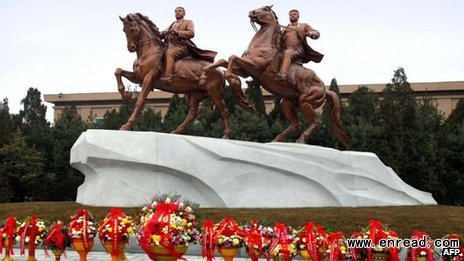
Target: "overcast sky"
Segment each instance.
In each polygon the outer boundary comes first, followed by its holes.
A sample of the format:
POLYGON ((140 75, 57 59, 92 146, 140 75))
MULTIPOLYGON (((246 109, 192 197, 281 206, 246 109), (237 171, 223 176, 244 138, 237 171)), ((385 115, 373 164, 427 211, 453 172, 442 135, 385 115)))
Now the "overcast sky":
MULTIPOLYGON (((273 3, 281 24, 288 24, 288 10, 295 8, 300 10, 300 22, 307 22, 322 33, 318 40, 309 40, 311 47, 326 55, 320 64, 311 63, 306 65, 314 70, 329 85, 331 78, 336 78, 339 84, 389 83, 395 69, 403 66, 410 82, 452 81, 464 81, 464 0, 328 0, 324 1, 244 0, 237 1, 211 0, 196 1, 120 0, 103 1, 93 0, 0 0, 0 99, 9 98, 10 113, 17 113, 22 107, 20 102, 29 87, 36 87, 44 94, 99 92, 117 91, 114 73, 115 68, 131 69, 135 54, 127 52, 125 36, 118 16, 133 12, 139 12, 147 16, 161 29, 168 27, 174 20, 174 8, 182 5, 186 10, 186 18, 194 21, 196 34, 194 41, 200 48, 218 51, 218 58, 226 58, 233 54, 240 55, 246 48, 254 33, 247 16, 250 10, 273 3)), ((48 104, 48 119, 52 121, 52 106, 48 104)))

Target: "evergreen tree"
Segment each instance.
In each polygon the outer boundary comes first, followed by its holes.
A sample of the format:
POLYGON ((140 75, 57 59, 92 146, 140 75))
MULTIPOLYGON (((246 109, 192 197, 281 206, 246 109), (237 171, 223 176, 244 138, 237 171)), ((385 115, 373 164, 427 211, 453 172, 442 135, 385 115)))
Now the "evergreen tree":
POLYGON ((75 142, 82 133, 86 130, 86 126, 77 112, 75 105, 71 107, 67 107, 56 121, 51 131, 53 139, 53 166, 52 173, 54 174, 51 178, 53 182, 48 191, 49 192, 48 199, 53 200, 75 200, 77 193, 77 187, 83 182, 84 178, 81 173, 70 166, 70 151, 75 142))
POLYGON ((178 94, 174 94, 176 95, 173 95, 167 112, 163 120, 163 132, 167 132, 168 133, 173 131, 183 122, 187 115, 188 109, 184 98, 181 99, 178 94))
POLYGON ((9 112, 8 99, 4 97, 3 102, 0 102, 0 147, 4 144, 9 142, 12 132, 12 121, 11 116, 9 112))
POLYGON ((360 151, 370 151, 377 152, 380 146, 379 142, 381 139, 381 128, 378 122, 378 96, 366 86, 360 86, 357 90, 352 93, 348 99, 348 105, 345 110, 344 117, 346 120, 346 130, 351 134, 352 149, 360 151))
MULTIPOLYGON (((19 111, 19 116, 22 122, 21 127, 22 132, 29 146, 34 146, 44 155, 50 155, 51 143, 49 129, 50 131, 50 123, 46 119, 46 112, 47 108, 42 102, 41 98, 41 94, 39 90, 32 87, 28 89, 26 97, 20 102, 23 104, 23 109, 19 111)), ((48 164, 49 158, 44 162, 48 164)))
POLYGON ((21 130, 17 129, 13 135, 10 143, 0 147, 0 175, 1 179, 0 182, 4 184, 6 192, 2 192, 2 201, 15 202, 33 199, 42 199, 43 192, 48 189, 47 186, 48 182, 47 177, 43 175, 43 164, 44 160, 41 152, 28 145, 25 138, 22 134, 21 130), (13 189, 14 193, 10 193, 13 189))
POLYGON ((135 127, 134 130, 139 131, 151 131, 160 132, 163 130, 163 126, 161 113, 160 111, 156 112, 151 108, 146 108, 148 109, 144 110, 137 122, 135 127))
POLYGON ((411 151, 414 145, 410 137, 414 135, 415 120, 416 114, 415 110, 416 106, 415 95, 408 82, 403 68, 399 68, 394 74, 392 81, 388 84, 384 90, 384 96, 380 103, 380 108, 379 119, 382 130, 379 150, 378 155, 386 164, 394 169, 404 181, 413 186, 418 187, 420 183, 417 177, 417 170, 412 168, 410 162, 414 160, 411 151))

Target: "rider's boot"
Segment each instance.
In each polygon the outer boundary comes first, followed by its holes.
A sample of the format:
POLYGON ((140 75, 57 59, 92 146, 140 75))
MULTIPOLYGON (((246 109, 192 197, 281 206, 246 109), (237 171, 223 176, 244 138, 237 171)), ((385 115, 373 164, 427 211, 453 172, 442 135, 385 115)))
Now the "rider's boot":
POLYGON ((278 72, 280 73, 277 73, 274 79, 278 81, 286 81, 287 79, 287 74, 283 72, 278 72))
POLYGON ((160 78, 159 81, 169 86, 172 84, 172 80, 173 76, 172 74, 166 74, 166 75, 160 78))

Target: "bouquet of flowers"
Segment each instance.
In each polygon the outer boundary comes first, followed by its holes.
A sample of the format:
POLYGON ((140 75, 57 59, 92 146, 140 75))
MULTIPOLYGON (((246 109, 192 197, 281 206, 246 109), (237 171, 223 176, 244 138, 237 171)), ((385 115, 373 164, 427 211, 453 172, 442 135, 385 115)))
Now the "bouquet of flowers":
POLYGON ((241 229, 239 229, 238 225, 232 218, 226 217, 222 221, 215 225, 215 232, 217 240, 217 246, 220 248, 229 248, 234 247, 238 248, 243 246, 244 241, 241 235, 241 229))
POLYGON ((84 251, 90 251, 93 245, 94 239, 96 235, 97 231, 96 227, 98 224, 96 223, 94 218, 88 210, 84 209, 76 210, 76 215, 71 218, 71 223, 70 221, 68 235, 74 245, 78 242, 82 241, 84 251))
POLYGON ((244 226, 243 229, 244 239, 247 251, 252 261, 257 261, 259 256, 263 255, 268 261, 270 258, 268 252, 271 244, 271 240, 274 236, 273 233, 273 228, 260 225, 256 219, 249 224, 244 226))
POLYGON ((67 235, 68 231, 67 227, 63 225, 61 221, 58 221, 58 222, 49 228, 49 231, 47 236, 44 242, 44 247, 45 253, 47 257, 49 256, 47 250, 47 248, 51 249, 55 254, 60 256, 64 252, 66 247, 70 245, 70 241, 67 235))
POLYGON ((424 237, 426 240, 426 245, 431 246, 429 247, 412 247, 408 248, 408 252, 407 256, 406 261, 414 261, 418 260, 423 261, 427 260, 428 261, 434 261, 434 251, 433 244, 432 240, 428 234, 429 233, 417 231, 413 231, 411 239, 417 240, 418 241, 423 239, 424 237))
POLYGON ((310 259, 316 261, 317 261, 325 256, 328 245, 327 235, 325 231, 323 226, 317 226, 312 222, 308 222, 302 229, 298 231, 296 239, 295 238, 296 245, 301 256, 308 260, 310 259))
POLYGON ((355 261, 359 258, 366 255, 368 259, 372 259, 374 255, 375 256, 385 256, 385 259, 388 254, 388 259, 392 261, 399 261, 399 248, 392 246, 385 248, 379 246, 379 241, 382 239, 398 239, 398 234, 394 231, 390 230, 387 226, 378 221, 374 219, 370 219, 367 227, 358 232, 353 233, 351 238, 356 239, 370 239, 372 244, 374 244, 374 248, 370 248, 362 249, 360 248, 352 249, 352 256, 355 261))
POLYGON ((451 257, 449 256, 445 257, 445 256, 442 257, 443 261, 464 261, 464 242, 463 237, 457 234, 447 234, 449 235, 445 235, 442 239, 457 241, 459 245, 460 253, 456 256, 451 257))
POLYGON ((152 203, 143 207, 140 216, 141 229, 139 239, 139 243, 144 251, 150 255, 151 251, 150 248, 157 246, 165 248, 170 254, 180 258, 178 254, 173 250, 177 247, 187 247, 189 243, 196 243, 199 239, 199 232, 196 228, 197 224, 196 218, 193 212, 193 208, 197 205, 189 201, 183 201, 179 195, 172 195, 164 194, 154 198, 152 203))
POLYGON ((35 247, 44 241, 47 234, 44 220, 39 219, 35 216, 33 216, 28 219, 26 219, 22 222, 21 222, 16 230, 17 234, 16 239, 20 244, 20 249, 21 255, 24 255, 26 251, 26 244, 30 245, 29 246, 29 256, 35 256, 35 247))
POLYGON ((298 252, 295 243, 295 235, 298 233, 293 228, 280 223, 276 223, 274 227, 274 232, 273 239, 271 239, 271 244, 269 248, 269 252, 271 257, 272 257, 276 260, 280 260, 289 261, 291 258, 296 256, 298 252))
POLYGON ((111 252, 112 255, 119 255, 119 245, 128 243, 130 235, 133 231, 132 224, 132 218, 123 213, 121 209, 111 209, 109 214, 105 218, 99 227, 98 231, 100 240, 103 246, 107 242, 111 242, 112 245, 111 252))
POLYGON ((5 224, 0 229, 0 254, 2 254, 3 248, 4 246, 6 249, 6 256, 9 256, 14 254, 13 249, 13 245, 17 236, 15 226, 16 228, 16 218, 14 217, 9 217, 5 220, 5 224))
POLYGON ((348 248, 347 241, 342 232, 338 232, 336 233, 329 233, 328 238, 328 247, 327 252, 329 255, 329 260, 334 260, 332 261, 341 260, 346 260, 350 258, 352 258, 352 256, 348 248))

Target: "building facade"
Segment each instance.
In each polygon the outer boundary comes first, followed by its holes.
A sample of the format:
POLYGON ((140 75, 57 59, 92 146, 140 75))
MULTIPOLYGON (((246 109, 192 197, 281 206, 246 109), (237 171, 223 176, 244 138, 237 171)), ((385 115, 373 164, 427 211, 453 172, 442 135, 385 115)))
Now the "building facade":
MULTIPOLYGON (((54 120, 58 119, 61 114, 66 107, 75 106, 79 114, 83 120, 92 118, 97 120, 102 119, 106 112, 114 109, 118 109, 123 103, 119 92, 107 92, 103 93, 49 94, 44 94, 44 101, 54 104, 54 120)), ((417 83, 411 83, 411 87, 415 91, 417 99, 421 99, 426 95, 430 96, 441 112, 447 117, 455 107, 459 99, 464 97, 464 81, 456 81, 452 82, 439 82, 417 83)), ((171 98, 173 94, 161 91, 155 91, 150 93, 146 100, 145 108, 153 108, 156 112, 160 111, 163 116, 166 114, 171 98)), ((361 85, 339 85, 342 102, 346 102, 349 96, 361 86, 366 86, 381 97, 386 84, 363 84, 361 85)), ((271 111, 274 105, 274 96, 263 89, 263 96, 267 112, 271 111)))

